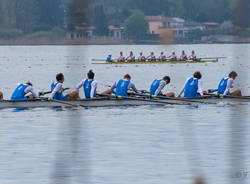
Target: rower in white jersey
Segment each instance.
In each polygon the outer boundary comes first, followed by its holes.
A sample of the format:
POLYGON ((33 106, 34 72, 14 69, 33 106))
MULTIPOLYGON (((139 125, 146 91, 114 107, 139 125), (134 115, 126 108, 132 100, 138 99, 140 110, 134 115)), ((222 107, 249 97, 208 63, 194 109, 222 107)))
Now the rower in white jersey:
POLYGON ((197 59, 194 49, 191 54, 188 58, 188 59, 193 61, 197 61, 197 59))
POLYGON ((129 62, 134 62, 135 61, 135 57, 132 51, 130 51, 130 55, 125 59, 129 62))
POLYGON ((186 81, 178 97, 182 97, 181 96, 184 92, 184 97, 187 98, 195 98, 205 96, 203 97, 208 96, 203 94, 204 93, 202 89, 202 82, 201 80, 202 76, 200 72, 198 71, 196 71, 193 75, 193 77, 189 77, 186 81))
POLYGON ((139 62, 143 62, 146 61, 146 57, 144 56, 142 52, 140 52, 139 55, 138 60, 139 62))
POLYGON ((183 49, 181 56, 180 57, 180 61, 186 61, 187 59, 187 55, 186 55, 184 50, 183 49))
POLYGON ((135 93, 139 93, 139 92, 135 86, 131 81, 131 76, 128 74, 127 74, 122 78, 124 79, 121 79, 117 82, 114 83, 111 87, 111 88, 101 93, 104 94, 110 94, 114 93, 116 97, 117 96, 129 97, 128 93, 128 89, 129 91, 130 89, 134 91, 135 93))
POLYGON ((228 77, 222 78, 218 86, 218 90, 217 94, 221 96, 242 96, 241 90, 236 90, 232 92, 230 92, 230 87, 231 89, 233 87, 233 83, 236 78, 239 75, 234 71, 233 71, 229 73, 228 77))
POLYGON ((97 89, 97 82, 98 81, 94 80, 95 73, 91 70, 87 73, 87 78, 82 80, 78 85, 77 84, 76 90, 79 95, 79 90, 82 86, 83 88, 84 94, 86 99, 97 99, 96 91, 97 89))
POLYGON ((117 62, 125 62, 125 57, 123 56, 123 52, 121 50, 120 55, 117 60, 117 62))
POLYGON ((156 56, 155 58, 154 52, 151 52, 149 56, 147 58, 148 61, 156 61, 156 56))
POLYGON ((30 99, 39 98, 39 97, 34 91, 32 86, 33 86, 31 82, 29 81, 27 81, 27 82, 23 84, 19 84, 13 93, 11 97, 11 100, 26 100, 30 99), (27 94, 32 93, 29 95, 27 94))
POLYGON ((173 52, 171 53, 173 54, 168 57, 170 61, 177 61, 177 54, 176 56, 175 52, 173 52))
POLYGON ((164 55, 164 52, 161 52, 159 57, 158 58, 159 61, 166 61, 167 59, 166 55, 164 55))
POLYGON ((161 79, 163 80, 159 80, 155 79, 151 85, 150 88, 150 95, 153 96, 158 97, 156 96, 164 95, 168 97, 175 97, 175 94, 172 92, 164 94, 162 92, 163 88, 170 83, 170 79, 171 80, 169 76, 165 76, 161 79))

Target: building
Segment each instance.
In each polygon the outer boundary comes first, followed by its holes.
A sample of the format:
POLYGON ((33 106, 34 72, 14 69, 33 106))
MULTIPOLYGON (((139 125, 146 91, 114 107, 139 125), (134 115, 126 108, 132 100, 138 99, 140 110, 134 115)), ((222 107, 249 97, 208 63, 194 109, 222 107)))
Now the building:
POLYGON ((92 38, 93 37, 93 33, 95 29, 95 27, 91 26, 86 26, 82 27, 75 27, 75 30, 71 32, 68 34, 68 38, 72 40, 77 39, 79 40, 80 39, 92 38))
POLYGON ((184 19, 176 17, 155 16, 147 16, 144 18, 148 21, 149 25, 150 34, 157 34, 161 36, 165 35, 166 34, 171 34, 176 38, 181 38, 185 37, 184 27, 185 21, 184 19))
POLYGON ((115 39, 122 39, 123 37, 124 32, 124 28, 122 27, 117 27, 112 25, 108 27, 109 31, 109 37, 111 37, 115 39))
POLYGON ((220 24, 215 22, 205 22, 203 23, 206 28, 206 29, 211 30, 218 29, 220 26, 220 24))

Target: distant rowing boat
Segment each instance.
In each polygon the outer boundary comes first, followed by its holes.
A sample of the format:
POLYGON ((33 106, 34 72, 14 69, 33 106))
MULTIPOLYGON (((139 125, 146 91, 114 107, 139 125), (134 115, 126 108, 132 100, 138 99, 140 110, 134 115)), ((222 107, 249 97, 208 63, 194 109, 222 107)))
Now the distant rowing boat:
POLYGON ((183 99, 178 98, 159 100, 153 101, 155 100, 147 100, 142 98, 141 100, 130 98, 132 99, 126 99, 122 98, 122 99, 111 98, 107 99, 87 100, 86 99, 75 101, 60 102, 60 101, 35 100, 21 101, 16 101, 6 100, 0 101, 0 109, 9 108, 38 108, 43 107, 41 108, 50 107, 74 107, 78 106, 85 107, 99 107, 122 106, 131 106, 154 105, 188 105, 193 104, 191 105, 202 104, 206 103, 211 104, 217 104, 221 102, 232 103, 244 103, 242 102, 250 103, 250 98, 222 98, 222 99, 215 97, 211 97, 213 98, 196 98, 190 99, 190 103, 187 103, 189 99, 185 98, 184 102, 180 101, 183 99))
POLYGON ((215 63, 213 62, 218 62, 218 59, 214 60, 216 59, 211 60, 207 59, 205 60, 199 60, 195 61, 191 60, 181 61, 148 61, 140 62, 142 61, 126 62, 94 62, 91 64, 109 64, 107 65, 112 64, 174 64, 183 63, 181 64, 188 63, 202 63, 211 62, 215 63))

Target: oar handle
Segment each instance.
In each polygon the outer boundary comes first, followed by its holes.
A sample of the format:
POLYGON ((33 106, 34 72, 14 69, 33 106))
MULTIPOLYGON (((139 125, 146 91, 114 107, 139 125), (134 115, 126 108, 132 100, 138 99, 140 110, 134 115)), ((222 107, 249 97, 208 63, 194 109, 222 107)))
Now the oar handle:
MULTIPOLYGON (((40 92, 39 91, 38 96, 42 96, 52 93, 52 91, 48 91, 46 92, 40 92)), ((69 90, 71 88, 64 88, 63 91, 69 90)))

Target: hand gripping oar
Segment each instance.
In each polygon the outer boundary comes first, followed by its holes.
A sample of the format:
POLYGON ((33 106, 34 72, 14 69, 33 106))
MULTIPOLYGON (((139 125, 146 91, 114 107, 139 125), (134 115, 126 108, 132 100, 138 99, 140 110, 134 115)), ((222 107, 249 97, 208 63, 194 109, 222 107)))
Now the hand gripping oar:
MULTIPOLYGON (((44 95, 52 93, 51 91, 46 91, 48 92, 39 92, 38 95, 40 96, 44 96, 44 95)), ((62 91, 69 90, 69 88, 64 88, 64 90, 62 91)))
POLYGON ((130 97, 116 96, 105 94, 100 94, 100 96, 104 96, 118 99, 122 99, 120 100, 125 99, 130 100, 141 101, 153 103, 163 104, 168 105, 166 104, 171 105, 193 105, 190 103, 181 103, 169 102, 157 100, 143 99, 142 98, 130 97))

